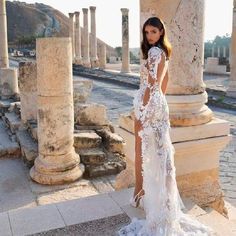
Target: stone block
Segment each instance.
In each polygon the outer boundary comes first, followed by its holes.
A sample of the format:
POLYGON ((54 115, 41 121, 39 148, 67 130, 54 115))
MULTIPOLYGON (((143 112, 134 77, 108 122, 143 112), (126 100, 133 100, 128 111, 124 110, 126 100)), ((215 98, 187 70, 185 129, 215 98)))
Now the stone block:
POLYGON ((16 142, 12 142, 9 137, 2 121, 0 121, 0 157, 8 158, 11 157, 20 157, 20 148, 18 143, 16 142))
POLYGON ((116 163, 105 163, 105 164, 97 166, 92 166, 86 167, 85 173, 87 174, 88 172, 88 176, 91 178, 103 176, 109 175, 113 175, 119 173, 119 171, 116 163))
POLYGON ((91 92, 93 87, 93 81, 88 80, 76 79, 74 80, 73 81, 73 94, 74 98, 75 110, 76 112, 76 104, 79 103, 85 103, 90 95, 91 92))
POLYGON ((22 105, 21 118, 24 123, 28 120, 31 119, 37 119, 37 66, 36 62, 20 62, 19 67, 19 86, 21 103, 22 105))
POLYGON ((78 150, 86 148, 95 148, 100 146, 102 142, 102 138, 98 135, 97 134, 97 133, 93 131, 86 130, 84 131, 78 131, 75 133, 74 134, 74 147, 78 149, 78 150))
POLYGON ((37 121, 33 119, 32 120, 28 120, 26 124, 28 131, 33 139, 36 141, 38 140, 38 136, 37 132, 38 128, 37 125, 37 121))
POLYGON ((15 102, 11 102, 10 105, 9 110, 8 108, 9 112, 14 112, 18 115, 20 116, 21 111, 20 113, 21 107, 21 102, 17 101, 15 102))
POLYGON ((125 143, 123 138, 117 134, 115 133, 113 133, 106 129, 102 129, 102 130, 97 131, 99 135, 103 138, 105 148, 110 152, 123 154, 125 153, 124 150, 125 143))
POLYGON ((17 115, 15 114, 17 113, 11 112, 7 113, 5 113, 5 117, 3 117, 3 119, 6 124, 10 129, 13 134, 15 134, 17 130, 21 127, 21 121, 17 115))
POLYGON ((10 98, 15 96, 18 92, 17 74, 17 69, 15 68, 1 68, 0 71, 0 92, 1 98, 10 98))
POLYGON ((106 107, 103 105, 92 103, 94 104, 82 104, 77 107, 77 114, 75 114, 75 123, 78 125, 82 126, 101 125, 106 125, 109 123, 106 112, 106 107))
POLYGON ((76 151, 79 153, 82 164, 83 162, 86 165, 93 164, 91 165, 102 164, 106 159, 106 155, 102 150, 102 149, 95 148, 91 148, 91 149, 80 150, 76 151))
POLYGON ((33 166, 34 162, 34 161, 38 155, 38 144, 32 139, 30 135, 27 131, 28 130, 21 130, 16 133, 17 139, 21 147, 22 157, 24 161, 29 167, 33 166))

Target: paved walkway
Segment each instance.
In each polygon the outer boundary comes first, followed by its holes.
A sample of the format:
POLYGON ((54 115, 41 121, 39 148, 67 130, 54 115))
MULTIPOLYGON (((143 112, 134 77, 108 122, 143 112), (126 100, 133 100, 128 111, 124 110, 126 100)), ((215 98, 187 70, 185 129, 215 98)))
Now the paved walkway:
MULTIPOLYGON (((107 193, 89 197, 56 203, 38 207, 34 207, 29 209, 23 209, 0 213, 0 236, 17 236, 30 235, 38 236, 42 235, 51 236, 60 235, 97 236, 113 236, 117 235, 117 231, 123 226, 128 224, 133 217, 140 218, 145 218, 145 213, 143 210, 131 207, 128 202, 133 192, 133 188, 107 193)), ((209 226, 221 236, 222 235, 233 236, 236 231, 235 216, 230 216, 230 220, 228 220, 216 212, 209 209, 204 210, 186 198, 182 200, 186 208, 183 211, 199 221, 209 226)))

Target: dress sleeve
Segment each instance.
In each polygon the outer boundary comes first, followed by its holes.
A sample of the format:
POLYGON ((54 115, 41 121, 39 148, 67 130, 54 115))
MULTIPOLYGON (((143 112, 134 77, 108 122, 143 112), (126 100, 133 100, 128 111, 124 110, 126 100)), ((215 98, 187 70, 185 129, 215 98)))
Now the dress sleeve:
POLYGON ((148 77, 145 84, 146 84, 143 98, 142 97, 141 113, 140 120, 141 120, 143 124, 147 121, 151 121, 155 116, 155 109, 152 108, 155 106, 155 100, 153 95, 155 94, 156 90, 156 86, 158 86, 157 79, 158 81, 158 75, 157 77, 158 71, 158 67, 161 61, 162 59, 163 61, 162 55, 164 55, 163 50, 158 47, 152 47, 148 52, 148 56, 147 60, 146 65, 148 72, 148 77))
POLYGON ((161 56, 163 51, 160 48, 156 47, 152 47, 148 52, 148 57, 147 61, 148 69, 151 80, 155 81, 157 79, 157 75, 158 65, 159 64, 161 60, 161 56))

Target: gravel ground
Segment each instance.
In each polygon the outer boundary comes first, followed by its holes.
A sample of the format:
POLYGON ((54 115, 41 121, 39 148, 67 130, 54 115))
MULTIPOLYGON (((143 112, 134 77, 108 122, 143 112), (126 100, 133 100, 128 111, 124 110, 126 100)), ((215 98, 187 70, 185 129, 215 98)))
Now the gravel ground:
POLYGON ((130 218, 125 214, 121 214, 114 216, 110 217, 92 221, 87 222, 75 225, 64 227, 66 228, 61 228, 31 235, 32 236, 76 236, 113 236, 117 235, 117 231, 124 225, 128 224, 130 222, 130 218))

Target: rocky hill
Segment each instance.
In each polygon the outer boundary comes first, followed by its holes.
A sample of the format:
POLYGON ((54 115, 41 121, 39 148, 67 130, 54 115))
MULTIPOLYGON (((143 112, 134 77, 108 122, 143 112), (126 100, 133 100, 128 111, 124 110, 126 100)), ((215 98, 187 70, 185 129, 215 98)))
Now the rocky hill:
MULTIPOLYGON (((40 3, 28 4, 24 2, 16 1, 11 2, 7 1, 6 4, 7 15, 8 27, 8 41, 11 43, 15 42, 19 38, 23 36, 39 36, 43 37, 54 36, 59 36, 64 37, 69 35, 69 18, 61 12, 55 9, 50 6, 40 3)), ((116 51, 111 47, 107 44, 107 52, 109 56, 116 56, 116 51)), ((98 46, 103 42, 98 39, 98 46)))
POLYGON ((7 1, 6 3, 8 26, 8 38, 9 42, 13 42, 18 38, 22 36, 31 36, 35 35, 40 36, 51 36, 54 34, 59 34, 60 36, 64 36, 68 35, 68 19, 65 15, 51 7, 46 5, 37 3, 33 4, 27 4, 22 2, 16 1, 11 2, 7 1))

